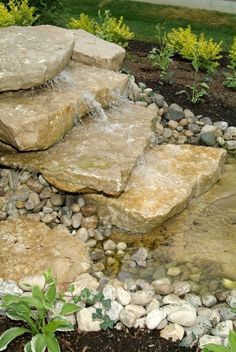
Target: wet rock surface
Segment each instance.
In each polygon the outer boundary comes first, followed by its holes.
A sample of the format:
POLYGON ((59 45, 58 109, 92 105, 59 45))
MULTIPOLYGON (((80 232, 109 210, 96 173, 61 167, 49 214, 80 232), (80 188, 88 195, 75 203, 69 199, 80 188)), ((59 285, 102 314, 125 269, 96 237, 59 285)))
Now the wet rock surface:
POLYGON ((106 116, 97 120, 93 117, 89 117, 71 131, 62 142, 51 148, 47 151, 35 154, 32 153, 7 155, 1 158, 1 162, 7 165, 16 165, 21 168, 25 168, 41 172, 45 179, 58 188, 64 191, 71 192, 79 192, 89 190, 93 190, 113 195, 117 195, 123 190, 138 157, 142 155, 143 151, 151 136, 151 125, 155 115, 153 112, 145 108, 129 103, 125 103, 122 107, 113 109, 106 112, 106 116), (142 119, 137 118, 137 115, 142 116, 142 119))
POLYGON ((92 198, 98 202, 100 215, 109 214, 114 225, 127 231, 144 233, 159 225, 185 208, 190 199, 208 191, 221 176, 221 172, 226 155, 225 151, 221 149, 213 149, 196 146, 189 146, 163 145, 152 149, 145 153, 139 165, 134 169, 124 192, 118 199, 108 198, 101 195, 89 195, 88 198, 92 198))
POLYGON ((72 128, 75 122, 84 116, 88 112, 101 106, 107 106, 122 94, 126 88, 128 80, 127 76, 122 74, 87 66, 72 60, 65 70, 50 83, 40 88, 33 90, 3 93, 0 97, 0 107, 1 111, 0 124, 0 138, 4 143, 9 144, 18 149, 24 151, 45 149, 57 142, 72 128))

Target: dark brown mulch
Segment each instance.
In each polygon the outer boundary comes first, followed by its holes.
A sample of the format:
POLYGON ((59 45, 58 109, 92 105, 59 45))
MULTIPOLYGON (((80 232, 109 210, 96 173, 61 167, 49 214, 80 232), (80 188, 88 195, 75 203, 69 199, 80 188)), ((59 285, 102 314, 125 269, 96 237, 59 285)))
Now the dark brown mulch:
POLYGON ((193 111, 195 115, 201 115, 210 117, 214 121, 225 120, 231 125, 236 125, 236 92, 223 86, 224 76, 223 72, 225 71, 228 63, 227 57, 224 53, 224 55, 220 62, 220 67, 216 74, 212 77, 208 83, 210 87, 209 94, 204 101, 197 104, 192 104, 185 95, 176 95, 176 93, 184 89, 184 85, 192 84, 194 72, 192 68, 191 63, 184 60, 177 56, 175 56, 171 68, 173 84, 163 83, 165 84, 160 83, 160 71, 155 67, 151 65, 147 57, 148 54, 155 44, 136 41, 130 41, 127 57, 124 63, 124 67, 128 69, 135 77, 137 82, 141 82, 145 83, 147 87, 150 87, 164 96, 168 104, 175 102, 184 108, 187 108, 193 111))
MULTIPOLYGON (((75 331, 60 333, 57 334, 61 349, 62 352, 194 352, 197 350, 192 350, 180 347, 178 345, 161 338, 160 338, 158 330, 148 331, 147 330, 127 329, 120 331, 114 330, 100 331, 102 332, 79 333, 75 331)), ((6 351, 9 352, 23 352, 25 343, 30 339, 30 335, 25 335, 18 338, 9 345, 6 351)), ((13 322, 8 319, 0 319, 0 334, 7 329, 11 327, 16 326, 16 322, 13 322)))

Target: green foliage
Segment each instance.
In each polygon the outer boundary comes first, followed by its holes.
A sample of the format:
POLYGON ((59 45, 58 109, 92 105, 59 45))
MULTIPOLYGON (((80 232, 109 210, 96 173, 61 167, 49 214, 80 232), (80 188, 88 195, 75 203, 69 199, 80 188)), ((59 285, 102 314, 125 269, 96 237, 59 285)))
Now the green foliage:
POLYGON ((160 78, 164 80, 169 80, 169 79, 171 75, 169 69, 169 68, 172 63, 172 57, 174 53, 173 46, 169 44, 168 37, 167 39, 167 34, 164 27, 163 28, 160 24, 156 26, 157 33, 156 38, 159 45, 159 47, 157 48, 153 48, 150 52, 148 56, 148 57, 150 61, 153 65, 158 67, 161 71, 160 78))
POLYGON ((37 16, 35 16, 35 11, 37 10, 33 7, 30 7, 28 1, 29 0, 9 0, 9 1, 6 7, 5 5, 0 3, 0 27, 5 27, 13 25, 26 26, 30 26, 37 20, 37 16))
POLYGON ((234 71, 226 72, 225 74, 225 78, 224 85, 229 88, 236 90, 236 70, 232 70, 234 71))
POLYGON ((38 16, 37 23, 42 24, 56 24, 58 15, 54 12, 57 10, 63 9, 59 0, 33 0, 29 0, 30 5, 35 7, 36 8, 36 12, 38 16))
POLYGON ((185 86, 185 90, 183 90, 177 93, 178 94, 186 94, 188 99, 194 104, 201 102, 199 101, 204 101, 204 96, 208 95, 208 91, 209 87, 205 81, 199 81, 198 79, 198 75, 200 66, 199 57, 195 54, 192 61, 192 65, 195 71, 194 80, 192 85, 187 85, 185 86))
POLYGON ((199 63, 199 68, 206 70, 208 74, 214 73, 219 65, 218 60, 223 56, 219 55, 222 50, 222 42, 214 42, 212 38, 208 40, 206 39, 204 34, 202 33, 198 36, 192 32, 191 27, 189 26, 186 28, 182 28, 172 29, 167 35, 169 42, 172 46, 175 52, 184 58, 192 61, 196 55, 199 63))
POLYGON ((79 19, 71 18, 70 22, 68 23, 68 27, 72 29, 83 29, 97 36, 102 39, 115 43, 124 47, 128 46, 128 41, 134 37, 134 33, 130 31, 129 27, 124 24, 124 19, 122 15, 119 19, 112 17, 110 12, 111 11, 107 10, 102 14, 100 10, 98 13, 98 22, 94 19, 83 13, 81 13, 79 19))
POLYGON ((49 270, 44 274, 46 283, 44 288, 41 289, 37 286, 32 287, 32 296, 20 296, 7 294, 2 299, 3 303, 2 306, 6 309, 6 313, 9 318, 13 320, 25 322, 28 328, 17 327, 9 329, 2 334, 0 338, 0 352, 6 349, 9 343, 17 337, 26 333, 31 333, 32 339, 26 344, 25 349, 26 352, 34 352, 32 351, 44 352, 47 348, 49 352, 60 352, 60 347, 55 336, 55 331, 66 331, 73 330, 73 325, 66 320, 65 316, 73 313, 79 310, 79 307, 73 303, 63 302, 63 305, 60 314, 49 319, 47 319, 48 313, 53 311, 57 296, 56 284, 51 271, 49 270))
POLYGON ((225 78, 224 85, 229 88, 236 89, 236 37, 234 37, 234 40, 229 52, 229 60, 230 62, 228 66, 226 67, 228 67, 230 71, 226 73, 225 74, 226 80, 225 78))
POLYGON ((90 306, 95 304, 96 303, 101 303, 101 308, 96 308, 96 312, 92 314, 92 318, 101 320, 101 321, 100 325, 101 329, 106 330, 109 328, 113 328, 114 324, 114 323, 106 313, 106 311, 110 309, 111 307, 111 300, 105 298, 103 293, 101 292, 92 293, 88 288, 84 288, 79 295, 77 295, 73 296, 74 286, 75 285, 71 285, 69 288, 69 292, 71 292, 73 297, 74 303, 82 302, 90 306))
POLYGON ((234 331, 230 331, 228 338, 228 343, 227 347, 223 346, 224 345, 212 344, 207 344, 206 347, 203 348, 203 352, 235 352, 236 350, 236 334, 234 331))

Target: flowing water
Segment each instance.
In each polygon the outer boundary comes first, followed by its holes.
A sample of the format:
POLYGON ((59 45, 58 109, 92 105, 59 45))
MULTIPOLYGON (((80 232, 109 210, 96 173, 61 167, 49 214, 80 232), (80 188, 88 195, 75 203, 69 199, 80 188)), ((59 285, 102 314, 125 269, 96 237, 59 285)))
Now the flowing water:
POLYGON ((182 280, 191 280, 196 289, 203 291, 219 289, 222 278, 228 278, 236 281, 236 163, 236 158, 229 157, 226 164, 222 178, 210 191, 196 199, 192 200, 187 209, 166 222, 155 230, 145 235, 126 235, 115 230, 113 234, 113 239, 117 241, 124 241, 130 244, 130 252, 141 246, 149 248, 149 255, 146 268, 142 268, 132 267, 132 260, 130 263, 130 256, 126 257, 121 265, 120 264, 113 268, 120 277, 125 277, 144 278, 150 281, 165 275, 169 267, 176 267, 180 268, 180 273, 176 278, 182 280))

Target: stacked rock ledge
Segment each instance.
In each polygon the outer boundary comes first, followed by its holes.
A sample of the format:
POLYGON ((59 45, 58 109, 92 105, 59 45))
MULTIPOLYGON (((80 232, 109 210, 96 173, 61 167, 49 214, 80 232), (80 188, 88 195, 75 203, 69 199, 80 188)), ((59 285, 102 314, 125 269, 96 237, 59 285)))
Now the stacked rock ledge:
POLYGON ((0 101, 1 116, 0 121, 0 140, 21 151, 40 150, 46 149, 57 142, 72 128, 75 123, 90 111, 96 109, 99 105, 107 107, 126 92, 128 81, 128 76, 113 72, 110 69, 118 69, 123 60, 125 51, 120 47, 112 43, 104 42, 100 53, 96 53, 99 39, 89 33, 77 31, 72 31, 52 26, 36 26, 34 27, 9 27, 1 29, 0 35, 1 53, 0 65, 2 69, 0 76, 0 91, 10 91, 1 94, 0 101), (90 59, 83 60, 79 58, 87 48, 90 59), (81 51, 77 48, 82 44, 81 51), (14 45, 17 40, 18 46, 14 45), (97 67, 87 66, 92 65, 97 67))

